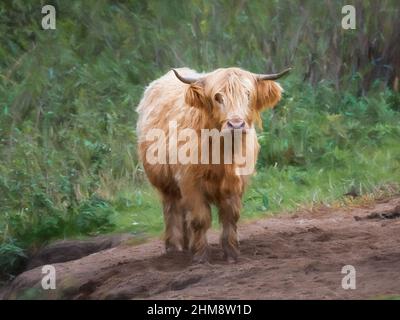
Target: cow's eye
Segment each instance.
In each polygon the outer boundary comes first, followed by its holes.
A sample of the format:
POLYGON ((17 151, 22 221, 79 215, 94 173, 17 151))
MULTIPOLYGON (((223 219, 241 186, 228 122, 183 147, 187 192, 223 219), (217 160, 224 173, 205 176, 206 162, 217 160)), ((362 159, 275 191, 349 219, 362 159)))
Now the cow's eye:
POLYGON ((223 103, 223 98, 222 94, 218 93, 216 93, 214 97, 215 101, 216 101, 221 104, 223 103))

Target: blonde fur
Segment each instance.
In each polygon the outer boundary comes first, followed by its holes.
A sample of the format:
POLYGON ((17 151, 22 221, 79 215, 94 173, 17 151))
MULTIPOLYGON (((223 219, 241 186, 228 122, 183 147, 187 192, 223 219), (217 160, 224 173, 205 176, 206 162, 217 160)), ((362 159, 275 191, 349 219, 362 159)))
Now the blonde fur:
MULTIPOLYGON (((199 261, 206 259, 207 247, 206 232, 211 223, 210 204, 215 204, 219 209, 220 220, 223 226, 221 241, 226 257, 236 259, 238 254, 238 245, 236 227, 241 205, 241 199, 249 176, 238 176, 235 172, 236 164, 150 164, 146 158, 146 153, 151 147, 151 142, 146 140, 146 134, 153 128, 161 129, 168 138, 173 134, 169 130, 169 123, 176 120, 178 131, 187 128, 195 129, 199 136, 201 129, 223 129, 227 122, 232 118, 244 120, 247 128, 253 128, 255 124, 261 126, 260 112, 264 109, 272 107, 280 100, 282 89, 275 81, 258 81, 255 75, 247 71, 237 68, 218 69, 212 72, 200 74, 188 68, 176 69, 181 76, 198 78, 201 80, 189 85, 178 80, 172 71, 151 83, 146 89, 137 109, 139 116, 137 124, 139 155, 148 178, 161 194, 164 209, 166 246, 167 250, 179 250, 189 247, 199 261)), ((256 136, 254 134, 254 161, 256 161, 259 147, 256 136)), ((199 145, 199 156, 201 156, 201 149, 199 145)), ((179 145, 183 142, 174 142, 179 145)))

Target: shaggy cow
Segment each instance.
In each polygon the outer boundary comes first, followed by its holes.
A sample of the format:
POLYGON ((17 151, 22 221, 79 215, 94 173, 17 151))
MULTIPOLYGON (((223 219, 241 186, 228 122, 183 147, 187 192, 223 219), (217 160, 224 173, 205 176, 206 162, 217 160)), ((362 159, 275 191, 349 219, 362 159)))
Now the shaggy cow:
MULTIPOLYGON (((167 251, 191 249, 195 263, 207 261, 207 242, 206 233, 211 224, 211 212, 210 205, 214 204, 219 209, 219 218, 222 228, 221 243, 225 258, 229 261, 236 261, 238 256, 237 222, 240 214, 241 200, 249 175, 238 174, 239 164, 235 161, 225 161, 226 153, 221 156, 220 162, 211 160, 214 154, 219 156, 224 146, 229 144, 225 140, 227 131, 232 138, 234 132, 243 132, 243 136, 250 137, 251 152, 255 155, 250 161, 255 163, 259 147, 254 130, 255 124, 261 125, 260 112, 277 104, 281 97, 282 89, 279 84, 273 81, 287 73, 289 69, 277 74, 259 75, 237 68, 221 68, 209 73, 201 74, 186 68, 173 70, 150 84, 146 90, 137 110, 139 117, 137 125, 139 153, 145 171, 149 180, 158 190, 162 198, 165 227, 165 243, 167 251), (213 145, 214 138, 202 139, 200 144, 176 138, 176 134, 191 128, 197 138, 206 129, 225 133, 219 137, 221 144, 213 145), (177 149, 185 143, 190 145, 186 150, 196 157, 207 159, 206 163, 193 161, 182 163, 171 161, 176 158, 177 149), (162 141, 163 149, 156 149, 154 129, 164 134, 167 139, 162 141), (150 155, 167 161, 155 162, 149 159, 150 155)), ((244 147, 246 139, 242 138, 241 143, 244 147)), ((236 152, 236 147, 232 147, 232 154, 236 152)), ((194 135, 187 134, 188 139, 194 135)))

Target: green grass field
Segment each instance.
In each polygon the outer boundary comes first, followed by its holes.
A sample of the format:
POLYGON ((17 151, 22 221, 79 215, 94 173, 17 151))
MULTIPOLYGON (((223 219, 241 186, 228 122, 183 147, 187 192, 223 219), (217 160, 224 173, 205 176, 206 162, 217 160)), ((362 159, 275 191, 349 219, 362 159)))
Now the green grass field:
MULTIPOLYGON (((294 71, 280 82, 286 92, 276 108, 263 113, 263 128, 258 132, 261 149, 255 175, 244 199, 242 219, 252 219, 315 204, 344 202, 344 194, 352 190, 362 195, 397 192, 400 179, 400 93, 394 90, 387 73, 391 61, 370 58, 368 49, 358 43, 360 33, 374 45, 374 52, 383 52, 384 44, 393 43, 394 53, 398 45, 392 30, 398 16, 398 2, 388 0, 380 2, 385 9, 375 10, 376 2, 362 3, 365 16, 362 30, 343 32, 334 12, 340 12, 340 3, 315 6, 314 1, 304 1, 304 9, 310 17, 306 20, 289 1, 252 1, 243 5, 222 0, 182 2, 178 1, 129 1, 118 3, 106 0, 67 3, 55 0, 58 14, 56 31, 43 31, 40 27, 40 9, 35 1, 0 2, 0 180, 0 279, 10 279, 21 269, 31 251, 54 240, 115 232, 129 232, 139 235, 160 235, 163 225, 160 203, 155 192, 147 182, 136 153, 135 109, 147 84, 173 67, 184 66, 206 71, 225 66, 237 66, 256 72, 268 72, 292 66, 294 71)), ((215 216, 213 226, 219 227, 215 216)))

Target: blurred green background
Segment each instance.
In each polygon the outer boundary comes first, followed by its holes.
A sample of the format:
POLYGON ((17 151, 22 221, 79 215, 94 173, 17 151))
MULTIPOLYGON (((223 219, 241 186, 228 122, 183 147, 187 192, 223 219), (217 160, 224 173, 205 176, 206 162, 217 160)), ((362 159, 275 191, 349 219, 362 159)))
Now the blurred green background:
POLYGON ((344 201, 346 193, 380 195, 398 192, 400 179, 400 99, 399 88, 400 66, 400 16, 398 0, 368 1, 252 1, 204 0, 182 1, 30 1, 0 1, 0 273, 5 280, 21 269, 28 254, 51 240, 113 232, 129 232, 137 234, 159 234, 163 228, 161 209, 156 194, 147 182, 136 155, 135 109, 147 84, 174 67, 188 66, 199 71, 210 71, 218 67, 237 66, 259 73, 266 73, 292 66, 294 71, 280 82, 286 91, 278 107, 263 114, 263 130, 259 131, 261 147, 257 173, 244 199, 243 219, 260 217, 300 206, 344 201), (57 9, 56 30, 41 30, 41 7, 52 3, 57 9), (354 4, 357 12, 356 30, 343 30, 341 9, 344 4, 354 4))

